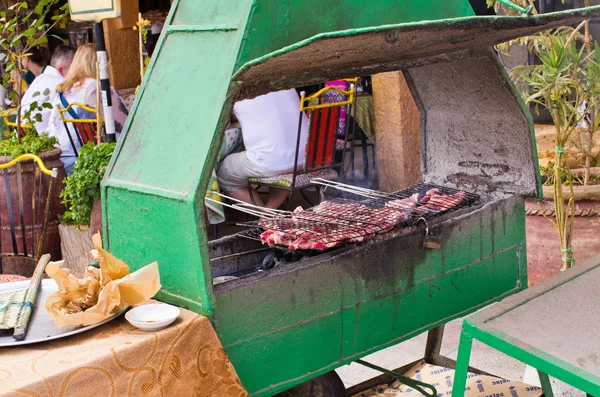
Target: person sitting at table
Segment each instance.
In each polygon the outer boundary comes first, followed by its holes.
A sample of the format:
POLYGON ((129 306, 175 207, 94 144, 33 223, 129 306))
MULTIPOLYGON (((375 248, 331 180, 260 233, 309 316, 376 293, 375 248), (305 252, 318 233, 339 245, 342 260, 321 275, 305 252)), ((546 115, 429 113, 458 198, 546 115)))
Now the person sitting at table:
POLYGON ((50 52, 47 47, 41 45, 31 49, 28 56, 22 58, 22 66, 26 71, 23 77, 27 85, 30 86, 33 82, 39 75, 43 73, 43 69, 50 63, 50 52))
MULTIPOLYGON (((290 89, 271 93, 247 100, 236 102, 233 108, 233 114, 240 124, 245 151, 230 154, 221 161, 217 170, 217 177, 220 188, 233 198, 249 203, 254 201, 257 205, 269 208, 279 208, 290 193, 284 189, 270 188, 268 200, 264 203, 256 191, 248 185, 248 179, 252 177, 269 177, 292 172, 295 166, 294 162, 298 132, 298 121, 300 105, 300 99, 295 89, 290 89)), ((308 126, 308 119, 304 113, 301 126, 300 150, 298 157, 298 164, 302 164, 304 160, 304 148, 308 126)))
MULTIPOLYGON (((61 160, 65 165, 65 169, 69 174, 72 170, 77 157, 69 138, 69 133, 63 123, 58 110, 59 107, 63 109, 67 108, 69 104, 79 103, 92 108, 97 108, 97 56, 95 44, 85 44, 78 48, 63 82, 56 87, 57 95, 53 103, 53 107, 49 123, 48 131, 49 135, 57 137, 62 152, 61 160)), ((128 115, 128 109, 123 100, 112 86, 111 91, 116 132, 118 137, 128 115)), ((96 116, 75 105, 73 110, 78 119, 92 119, 96 116)), ((62 115, 67 119, 75 118, 70 112, 66 112, 62 115)), ((73 141, 78 151, 80 147, 78 140, 73 137, 73 141)), ((102 106, 99 113, 103 111, 102 106)))
POLYGON ((61 45, 55 51, 50 62, 50 65, 42 66, 45 61, 39 61, 42 57, 38 55, 39 47, 34 48, 30 57, 24 58, 24 65, 33 72, 37 76, 33 81, 25 93, 21 101, 21 114, 24 115, 31 110, 30 119, 35 120, 37 114, 41 114, 42 120, 35 122, 35 128, 38 133, 43 133, 47 131, 51 110, 47 108, 37 109, 31 109, 31 105, 36 101, 39 107, 44 103, 51 103, 55 100, 56 94, 56 87, 63 82, 64 77, 70 66, 76 50, 73 47, 61 45))

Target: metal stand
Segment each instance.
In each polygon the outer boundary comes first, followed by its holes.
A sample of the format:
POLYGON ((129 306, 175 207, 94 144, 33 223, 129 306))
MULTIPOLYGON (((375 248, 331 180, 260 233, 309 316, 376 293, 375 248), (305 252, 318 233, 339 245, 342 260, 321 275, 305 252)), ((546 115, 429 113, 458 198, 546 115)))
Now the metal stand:
MULTIPOLYGON (((418 390, 412 383, 417 381, 402 375, 420 363, 424 363, 454 369, 456 368, 456 361, 444 356, 440 355, 445 325, 441 325, 430 330, 428 333, 425 350, 423 358, 391 371, 357 359, 357 363, 376 370, 385 374, 374 378, 348 389, 348 394, 353 395, 378 385, 391 383, 394 378, 401 383, 408 385, 418 390)), ((468 366, 467 371, 482 375, 495 376, 485 372, 468 366)), ((420 387, 435 389, 432 385, 424 383, 420 387)), ((419 391, 427 396, 430 394, 420 390, 419 391)))
POLYGON ((108 68, 108 59, 105 45, 103 23, 94 23, 94 29, 96 41, 97 56, 99 63, 99 70, 103 111, 103 115, 107 138, 107 142, 116 142, 116 137, 112 101, 108 68))
POLYGON ((400 374, 398 372, 392 371, 386 369, 372 364, 362 360, 357 360, 356 363, 360 364, 367 367, 383 373, 387 375, 393 376, 399 382, 409 386, 421 393, 423 395, 429 397, 437 397, 437 390, 433 385, 416 380, 400 374), (431 393, 426 392, 424 388, 431 390, 431 393))

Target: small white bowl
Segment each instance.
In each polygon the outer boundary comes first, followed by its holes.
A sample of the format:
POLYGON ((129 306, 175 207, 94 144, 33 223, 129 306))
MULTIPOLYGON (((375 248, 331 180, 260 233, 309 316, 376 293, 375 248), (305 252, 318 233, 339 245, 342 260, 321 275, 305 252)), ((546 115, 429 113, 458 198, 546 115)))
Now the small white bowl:
POLYGON ((175 321, 180 314, 180 308, 166 304, 149 304, 134 308, 126 313, 125 317, 128 322, 139 329, 146 331, 156 331, 165 328, 175 321))

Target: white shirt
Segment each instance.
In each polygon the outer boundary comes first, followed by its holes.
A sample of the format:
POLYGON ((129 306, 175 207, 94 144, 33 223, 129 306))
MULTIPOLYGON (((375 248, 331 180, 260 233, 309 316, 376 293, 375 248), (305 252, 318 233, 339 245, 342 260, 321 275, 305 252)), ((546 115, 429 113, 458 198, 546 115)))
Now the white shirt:
MULTIPOLYGON (((23 114, 30 110, 30 104, 37 101, 40 106, 43 102, 53 103, 56 97, 56 87, 64 81, 64 77, 52 66, 48 66, 44 69, 43 73, 36 77, 25 93, 22 100, 21 113, 23 114), (49 91, 47 97, 43 92, 47 90, 49 91), (34 96, 35 92, 39 92, 39 95, 34 96)), ((36 114, 41 113, 43 121, 34 123, 37 133, 47 133, 49 120, 52 109, 47 109, 45 108, 40 111, 34 111, 30 114, 33 120, 36 114)))
MULTIPOLYGON (((76 156, 73 147, 59 113, 58 107, 65 108, 60 99, 59 95, 56 95, 54 101, 52 102, 53 108, 49 119, 48 132, 50 136, 55 136, 58 140, 62 152, 61 156, 76 156)), ((64 93, 65 98, 69 104, 76 103, 86 104, 86 99, 96 91, 96 81, 93 79, 85 79, 84 84, 75 86, 69 91, 64 93)), ((75 130, 72 126, 70 127, 73 141, 78 152, 81 146, 75 135, 75 130)), ((79 115, 81 108, 74 106, 71 108, 79 115)), ((73 119, 67 111, 63 116, 67 119, 73 119)))
MULTIPOLYGON (((274 92, 248 100, 239 101, 234 104, 233 111, 241 126, 243 139, 248 159, 259 168, 267 172, 288 172, 293 170, 296 150, 300 112, 300 98, 294 89, 274 92)), ((308 127, 308 120, 305 113, 302 113, 302 123, 298 161, 301 165, 304 161, 304 152, 308 127)))
MULTIPOLYGON (((55 96, 48 125, 48 135, 57 137, 62 152, 62 156, 70 157, 75 155, 72 144, 67 131, 58 111, 58 107, 65 108, 62 103, 59 94, 55 96)), ((64 93, 64 97, 69 104, 79 103, 93 108, 97 108, 96 89, 96 79, 86 78, 82 84, 76 83, 72 89, 64 93)), ((111 87, 111 93, 117 139, 119 139, 122 128, 128 115, 128 111, 122 99, 113 87, 111 87)), ((80 118, 95 118, 95 115, 87 112, 78 106, 71 107, 80 118)), ((68 123, 71 132, 72 138, 78 152, 81 146, 77 138, 76 133, 72 123, 68 123)), ((73 119, 68 111, 62 115, 67 119, 73 119)), ((102 115, 102 107, 100 107, 100 112, 102 115)))

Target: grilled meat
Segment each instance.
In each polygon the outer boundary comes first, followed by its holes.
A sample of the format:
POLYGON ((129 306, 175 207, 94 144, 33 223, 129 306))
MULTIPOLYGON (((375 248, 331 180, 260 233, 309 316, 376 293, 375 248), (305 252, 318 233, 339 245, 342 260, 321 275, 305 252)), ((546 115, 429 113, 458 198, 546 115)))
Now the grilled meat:
POLYGON ((388 232, 398 225, 409 220, 415 216, 446 211, 460 205, 467 196, 464 192, 448 195, 443 194, 439 189, 434 188, 427 191, 421 199, 418 192, 407 198, 389 201, 382 208, 375 208, 371 206, 352 202, 326 201, 315 207, 305 210, 301 207, 296 208, 292 214, 285 217, 270 219, 262 218, 258 224, 265 230, 261 235, 262 242, 271 246, 277 245, 286 247, 290 250, 323 250, 335 247, 345 243, 353 243, 367 240, 378 234, 388 232))

